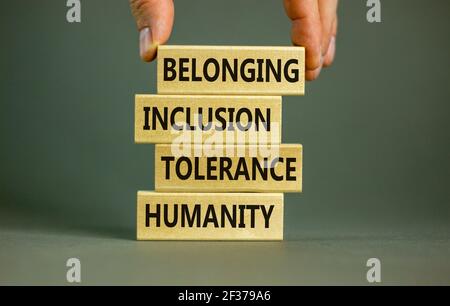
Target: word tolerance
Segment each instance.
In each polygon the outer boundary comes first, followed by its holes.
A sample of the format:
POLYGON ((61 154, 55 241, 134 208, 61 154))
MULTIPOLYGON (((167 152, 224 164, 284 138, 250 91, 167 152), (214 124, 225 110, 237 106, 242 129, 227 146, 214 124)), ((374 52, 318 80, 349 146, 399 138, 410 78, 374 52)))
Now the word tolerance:
POLYGON ((155 157, 156 191, 181 191, 186 190, 202 192, 214 191, 223 192, 229 191, 250 192, 301 192, 302 176, 302 145, 293 145, 283 144, 278 146, 272 146, 268 156, 264 156, 261 147, 252 145, 244 146, 217 146, 209 151, 200 146, 192 146, 191 151, 180 155, 174 154, 175 146, 167 145, 156 145, 155 157))
POLYGON ((260 179, 264 181, 270 180, 283 181, 283 180, 292 181, 296 181, 295 172, 296 170, 295 165, 297 161, 296 157, 289 158, 277 157, 270 160, 267 158, 260 159, 256 157, 247 158, 238 156, 237 161, 227 157, 205 157, 206 161, 203 174, 201 168, 201 157, 196 157, 192 158, 183 156, 176 159, 174 156, 161 156, 161 161, 165 162, 165 179, 171 180, 171 169, 175 168, 175 174, 178 179, 185 180, 192 178, 196 180, 218 180, 223 181, 224 179, 231 180, 256 180, 260 179), (285 172, 278 174, 276 172, 276 164, 286 162, 285 172), (237 164, 233 168, 233 162, 237 164), (175 162, 175 166, 170 163, 175 162))

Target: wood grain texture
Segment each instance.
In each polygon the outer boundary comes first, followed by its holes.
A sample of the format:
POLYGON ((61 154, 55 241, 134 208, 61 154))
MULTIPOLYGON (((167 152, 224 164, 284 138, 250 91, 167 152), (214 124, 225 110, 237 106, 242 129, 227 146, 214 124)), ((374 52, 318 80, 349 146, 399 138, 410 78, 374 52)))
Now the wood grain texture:
POLYGON ((283 194, 277 193, 256 194, 252 193, 162 193, 147 191, 139 191, 137 197, 137 240, 283 240, 283 194))
POLYGON ((198 145, 176 147, 169 145, 155 145, 155 189, 160 192, 302 192, 302 145, 282 144, 267 147, 268 151, 264 151, 265 147, 251 145, 225 146, 218 145, 210 148, 198 145), (267 167, 263 166, 265 158, 267 167))
POLYGON ((203 143, 214 140, 220 143, 234 144, 257 143, 262 140, 268 143, 281 143, 281 96, 191 96, 169 95, 135 95, 135 143, 170 143, 181 140, 193 143, 203 143))
POLYGON ((157 76, 157 90, 159 94, 217 94, 224 95, 228 94, 247 95, 304 95, 304 87, 305 51, 303 47, 256 47, 234 46, 179 46, 163 45, 158 47, 157 76))

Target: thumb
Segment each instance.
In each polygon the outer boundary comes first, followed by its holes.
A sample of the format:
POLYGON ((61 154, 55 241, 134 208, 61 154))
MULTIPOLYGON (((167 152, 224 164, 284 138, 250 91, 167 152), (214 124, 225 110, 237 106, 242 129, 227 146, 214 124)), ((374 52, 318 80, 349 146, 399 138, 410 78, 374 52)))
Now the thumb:
POLYGON ((168 40, 172 30, 174 15, 174 7, 173 0, 130 0, 131 11, 136 21, 138 29, 140 33, 139 41, 140 51, 140 56, 143 61, 151 61, 156 57, 157 47, 160 44, 164 44, 168 40))
POLYGON ((288 16, 292 21, 291 36, 292 42, 296 45, 305 47, 306 54, 305 61, 305 78, 308 80, 313 80, 317 78, 321 70, 323 62, 323 55, 321 47, 322 41, 322 28, 318 0, 284 0, 285 9, 288 16))

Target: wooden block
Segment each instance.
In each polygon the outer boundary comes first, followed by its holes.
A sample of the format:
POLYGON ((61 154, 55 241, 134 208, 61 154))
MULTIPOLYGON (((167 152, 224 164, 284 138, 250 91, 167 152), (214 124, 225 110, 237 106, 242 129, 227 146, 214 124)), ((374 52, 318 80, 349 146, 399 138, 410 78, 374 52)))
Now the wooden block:
POLYGON ((177 46, 163 45, 158 47, 157 79, 158 94, 229 94, 252 95, 304 95, 304 79, 305 51, 303 47, 255 47, 233 46, 177 46))
POLYGON ((194 96, 160 95, 135 95, 135 143, 170 143, 174 142, 205 143, 213 141, 217 143, 232 145, 250 143, 281 143, 281 96, 194 96))
POLYGON ((264 146, 247 145, 227 146, 219 145, 213 146, 189 145, 182 146, 168 145, 156 145, 155 154, 155 189, 160 192, 302 192, 302 146, 288 144, 264 146))
POLYGON ((252 193, 163 193, 144 191, 139 191, 137 197, 137 240, 283 240, 283 194, 277 193, 258 194, 252 193))

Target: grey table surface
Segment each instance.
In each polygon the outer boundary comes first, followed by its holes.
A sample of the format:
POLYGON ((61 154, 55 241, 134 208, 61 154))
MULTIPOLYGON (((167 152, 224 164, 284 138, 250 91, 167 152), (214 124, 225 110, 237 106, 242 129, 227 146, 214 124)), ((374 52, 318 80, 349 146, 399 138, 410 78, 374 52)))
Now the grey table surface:
POLYGON ((366 274, 368 269, 365 264, 369 258, 378 258, 381 262, 381 285, 413 285, 450 284, 450 236, 447 228, 415 228, 389 231, 385 228, 377 230, 338 232, 331 230, 306 230, 302 232, 291 231, 282 242, 256 242, 144 241, 134 241, 134 229, 93 228, 88 226, 84 229, 61 225, 54 227, 31 222, 3 222, 0 216, 0 278, 0 285, 66 285, 67 259, 75 257, 81 260, 81 285, 367 285, 366 274))

